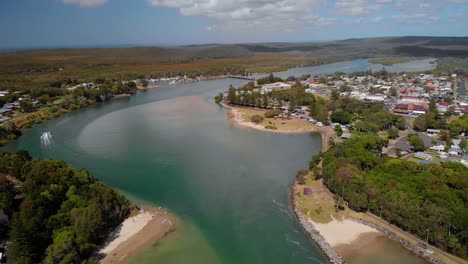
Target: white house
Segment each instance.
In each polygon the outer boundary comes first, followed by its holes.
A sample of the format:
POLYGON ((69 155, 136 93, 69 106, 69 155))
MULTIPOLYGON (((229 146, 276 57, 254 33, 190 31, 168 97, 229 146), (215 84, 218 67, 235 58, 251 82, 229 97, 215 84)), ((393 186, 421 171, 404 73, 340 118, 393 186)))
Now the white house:
POLYGON ((434 145, 436 146, 432 146, 428 149, 433 150, 439 152, 443 152, 445 150, 445 146, 443 145, 434 145))
POLYGON ((286 90, 291 89, 292 86, 289 84, 282 82, 277 82, 275 83, 267 84, 263 85, 261 89, 262 89, 263 92, 270 92, 278 90, 286 90))
POLYGON ((380 94, 376 94, 372 95, 368 94, 369 95, 366 95, 365 99, 373 101, 379 101, 381 102, 385 100, 385 95, 380 94))

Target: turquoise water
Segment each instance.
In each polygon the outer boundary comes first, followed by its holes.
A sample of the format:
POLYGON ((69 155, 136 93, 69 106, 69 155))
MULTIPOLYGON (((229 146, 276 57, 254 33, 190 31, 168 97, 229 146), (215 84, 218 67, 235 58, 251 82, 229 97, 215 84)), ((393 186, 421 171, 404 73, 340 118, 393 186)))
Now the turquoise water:
MULTIPOLYGON (((7 150, 27 149, 35 158, 52 158, 66 161, 77 167, 85 167, 107 184, 122 191, 138 201, 167 208, 181 220, 178 230, 158 245, 147 250, 131 263, 325 263, 325 258, 317 247, 302 231, 295 220, 289 207, 289 189, 297 170, 306 168, 309 158, 320 150, 320 136, 316 134, 279 134, 238 128, 229 123, 226 117, 227 111, 213 103, 213 95, 226 90, 229 85, 240 86, 245 81, 228 79, 183 84, 176 86, 163 85, 160 89, 141 92, 129 98, 121 98, 73 112, 27 129, 22 137, 6 146, 7 150), (41 147, 39 136, 48 131, 53 135, 53 145, 46 148, 41 147)), ((326 66, 327 71, 334 72, 336 68, 326 66)), ((361 61, 349 64, 362 67, 361 61)))

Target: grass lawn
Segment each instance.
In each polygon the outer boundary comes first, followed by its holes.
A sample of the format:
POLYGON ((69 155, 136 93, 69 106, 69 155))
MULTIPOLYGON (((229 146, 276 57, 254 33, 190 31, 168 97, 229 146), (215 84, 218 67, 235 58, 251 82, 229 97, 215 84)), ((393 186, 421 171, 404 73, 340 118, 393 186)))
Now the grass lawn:
POLYGON ((298 204, 304 214, 308 216, 312 220, 317 223, 327 223, 333 220, 333 218, 338 219, 342 219, 341 213, 335 211, 335 202, 332 196, 331 196, 323 189, 320 181, 313 180, 311 176, 307 175, 306 185, 298 185, 298 195, 298 204), (312 195, 304 195, 303 189, 307 187, 312 189, 312 195))
POLYGON ((61 97, 53 101, 53 104, 56 105, 61 104, 63 101, 63 97, 61 97))
MULTIPOLYGON (((259 125, 266 126, 271 126, 275 127, 280 131, 299 131, 316 130, 317 126, 305 120, 300 119, 296 118, 287 119, 279 118, 267 118, 259 125)), ((244 121, 250 122, 252 116, 257 115, 264 117, 265 110, 261 109, 241 108, 236 108, 241 114, 244 121)))

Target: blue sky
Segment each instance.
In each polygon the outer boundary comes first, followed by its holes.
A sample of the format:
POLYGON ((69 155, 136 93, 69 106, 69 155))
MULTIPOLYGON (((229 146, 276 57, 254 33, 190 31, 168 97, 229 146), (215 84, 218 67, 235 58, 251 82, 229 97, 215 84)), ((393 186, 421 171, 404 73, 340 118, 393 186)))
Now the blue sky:
POLYGON ((316 41, 366 37, 419 35, 444 36, 468 36, 468 0, 270 0, 0 0, 0 48, 41 47, 115 46, 124 45, 182 45, 187 44, 298 41, 316 41))

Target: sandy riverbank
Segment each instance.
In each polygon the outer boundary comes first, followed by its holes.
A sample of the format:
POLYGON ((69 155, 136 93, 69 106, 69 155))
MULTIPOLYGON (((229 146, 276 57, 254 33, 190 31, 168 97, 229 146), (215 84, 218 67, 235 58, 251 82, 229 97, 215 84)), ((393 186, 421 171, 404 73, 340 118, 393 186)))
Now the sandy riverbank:
POLYGON ((347 260, 351 259, 356 256, 361 255, 366 255, 381 250, 382 244, 382 239, 387 239, 384 234, 377 232, 370 232, 368 233, 364 233, 359 235, 357 239, 350 243, 344 244, 340 244, 335 246, 335 250, 343 259, 347 260))
POLYGON ((263 116, 263 113, 267 111, 263 109, 247 108, 235 107, 222 103, 220 104, 231 111, 228 114, 228 115, 233 124, 246 128, 277 133, 298 133, 317 132, 321 132, 325 127, 320 127, 313 124, 304 120, 292 118, 288 120, 272 119, 268 119, 262 124, 256 124, 247 119, 248 114, 247 111, 254 112, 258 112, 257 114, 263 116), (265 128, 266 125, 270 125, 266 122, 273 122, 277 129, 273 129, 265 128), (286 124, 281 124, 283 122, 286 124))
POLYGON ((376 230, 370 227, 357 222, 345 219, 339 221, 334 219, 330 222, 322 224, 323 223, 316 223, 309 219, 309 220, 322 235, 331 246, 335 248, 340 245, 344 244, 348 244, 355 243, 355 241, 359 239, 361 235, 375 233, 376 235, 380 233, 376 230))
POLYGON ((142 209, 138 214, 128 218, 112 233, 102 249, 98 252, 106 256, 99 262, 104 264, 117 263, 124 263, 152 245, 156 242, 175 229, 176 223, 175 217, 167 213, 167 211, 159 209, 142 209))
POLYGON ((139 86, 137 86, 138 91, 139 90, 143 90, 156 89, 160 88, 160 85, 149 85, 145 87, 139 86))
POLYGON ((124 94, 118 94, 113 96, 112 98, 120 98, 125 97, 129 97, 133 94, 122 93, 124 94))

